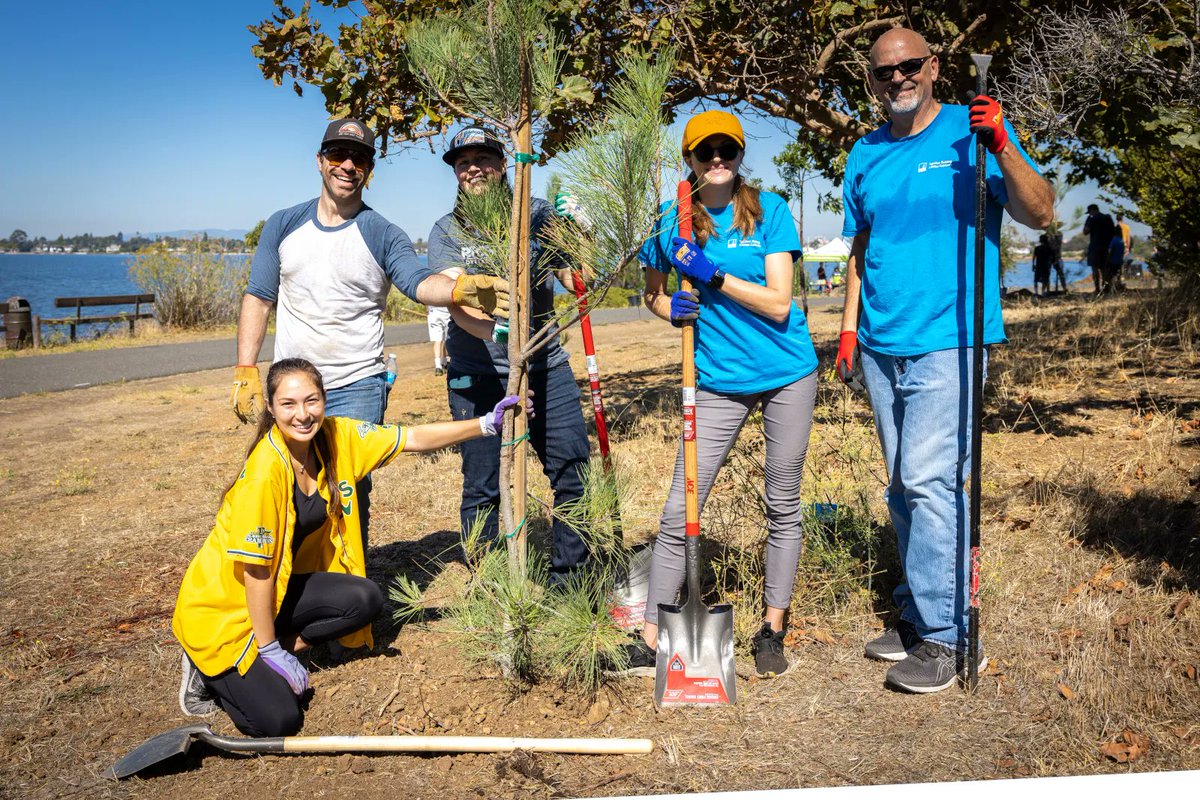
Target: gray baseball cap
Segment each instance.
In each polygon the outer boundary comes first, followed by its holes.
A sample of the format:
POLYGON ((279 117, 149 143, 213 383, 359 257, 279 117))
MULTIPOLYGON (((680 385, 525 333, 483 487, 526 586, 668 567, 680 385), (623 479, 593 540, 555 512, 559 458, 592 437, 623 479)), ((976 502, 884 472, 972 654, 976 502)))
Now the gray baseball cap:
POLYGON ((447 164, 453 166, 455 160, 461 151, 469 147, 481 147, 493 150, 502 158, 504 158, 504 148, 493 132, 481 126, 470 126, 460 130, 451 140, 450 147, 442 157, 443 161, 447 164))

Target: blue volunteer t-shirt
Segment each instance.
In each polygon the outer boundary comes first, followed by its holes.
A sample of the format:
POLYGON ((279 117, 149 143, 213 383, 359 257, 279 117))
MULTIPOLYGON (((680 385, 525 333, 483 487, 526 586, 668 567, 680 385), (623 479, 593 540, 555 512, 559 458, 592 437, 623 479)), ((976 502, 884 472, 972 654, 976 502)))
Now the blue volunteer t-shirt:
MULTIPOLYGON (((695 285, 701 312, 696 324, 696 362, 699 388, 724 394, 752 394, 786 386, 817 369, 817 360, 803 312, 793 301, 788 318, 779 324, 746 308, 723 293, 703 285, 695 285)), ((716 230, 703 247, 705 253, 725 274, 766 286, 765 256, 784 252, 799 260, 802 251, 791 215, 784 200, 775 193, 760 192, 763 216, 749 236, 733 228, 733 204, 720 209, 708 209, 716 230)), ((664 215, 659 235, 644 244, 638 258, 645 266, 668 274, 672 268, 669 258, 671 240, 678 232, 677 214, 671 203, 664 203, 659 210, 664 215)))
MULTIPOLYGON (((860 139, 848 155, 843 186, 844 216, 843 237, 849 239, 861 232, 870 231, 863 272, 862 313, 858 333, 860 343, 872 350, 891 356, 910 356, 973 344, 975 229, 975 137, 970 132, 967 106, 943 104, 931 124, 918 134, 898 139, 892 136, 890 122, 860 139)), ((994 156, 988 153, 986 186, 989 196, 986 216, 984 343, 991 344, 1006 341, 999 300, 999 244, 1003 207, 1009 201, 1003 178, 994 156)), ((1010 143, 1036 171, 1036 167, 1018 142, 1014 129, 1005 121, 1010 143)))

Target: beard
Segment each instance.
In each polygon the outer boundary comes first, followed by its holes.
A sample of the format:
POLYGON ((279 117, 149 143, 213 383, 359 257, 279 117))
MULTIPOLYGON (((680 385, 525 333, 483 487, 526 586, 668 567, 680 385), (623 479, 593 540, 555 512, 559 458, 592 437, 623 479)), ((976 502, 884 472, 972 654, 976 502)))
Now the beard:
POLYGON ((882 102, 890 114, 906 114, 914 112, 920 106, 922 99, 914 84, 913 90, 910 95, 902 99, 894 100, 886 96, 882 97, 882 102))

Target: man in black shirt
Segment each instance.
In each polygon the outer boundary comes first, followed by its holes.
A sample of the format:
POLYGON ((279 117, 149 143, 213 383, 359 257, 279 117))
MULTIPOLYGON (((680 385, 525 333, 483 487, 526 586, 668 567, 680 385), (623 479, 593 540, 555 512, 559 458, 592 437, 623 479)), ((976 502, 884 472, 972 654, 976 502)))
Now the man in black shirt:
POLYGON ((1088 215, 1082 232, 1089 237, 1087 256, 1087 262, 1092 270, 1095 290, 1097 294, 1101 293, 1103 272, 1107 265, 1109 247, 1116 230, 1114 222, 1110 216, 1099 211, 1098 205, 1090 204, 1087 208, 1088 215))

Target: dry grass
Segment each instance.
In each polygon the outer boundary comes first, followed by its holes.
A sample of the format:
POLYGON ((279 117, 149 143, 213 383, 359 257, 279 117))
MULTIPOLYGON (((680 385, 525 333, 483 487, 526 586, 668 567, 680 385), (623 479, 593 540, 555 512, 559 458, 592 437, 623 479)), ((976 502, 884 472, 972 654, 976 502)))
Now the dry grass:
MULTIPOLYGON (((655 711, 645 679, 616 683, 591 704, 550 684, 512 697, 495 671, 467 667, 456 655, 444 622, 396 628, 388 613, 376 624, 377 652, 342 664, 318 662, 305 734, 428 733, 653 737, 660 747, 650 758, 593 759, 567 756, 359 757, 238 759, 195 755, 190 770, 108 787, 96 781, 101 769, 148 736, 183 723, 174 704, 179 655, 167 625, 183 569, 211 524, 217 493, 236 468, 247 433, 232 420, 222 371, 0 401, 0 446, 19 455, 0 470, 0 499, 11 522, 0 557, 0 796, 275 796, 301 788, 316 794, 383 796, 402 779, 411 798, 577 796, 1200 768, 1200 630, 1197 504, 1200 378, 1194 317, 1131 297, 1101 302, 1073 299, 1006 311, 1012 343, 992 361, 984 471, 984 637, 992 663, 976 694, 900 695, 882 689, 883 665, 862 660, 861 645, 886 617, 889 582, 895 578, 880 501, 883 475, 865 406, 824 380, 803 490, 805 502, 834 500, 864 510, 879 541, 870 592, 824 603, 829 576, 815 570, 801 576, 793 609, 792 672, 777 681, 745 680, 737 709, 655 711), (1120 765, 1098 750, 1127 731, 1148 744, 1133 761, 1120 765)), ((630 542, 651 537, 670 481, 678 428, 678 334, 663 323, 648 321, 596 329, 616 456, 638 487, 622 516, 630 542)), ((421 586, 431 604, 461 586, 465 570, 456 560, 459 460, 447 453, 406 457, 375 476, 370 575, 382 584, 401 571, 421 586)), ((445 386, 429 371, 427 346, 399 348, 404 379, 392 396, 388 419, 424 421, 446 417, 445 386)), ((748 513, 735 525, 737 470, 728 471, 710 504, 704 530, 723 534, 722 512, 750 555, 762 530, 748 513)), ((820 310, 811 321, 823 363, 832 361, 838 312, 820 310)), ((749 481, 757 431, 748 425, 741 446, 749 481)), ((547 502, 550 488, 535 468, 534 493, 547 502)))

